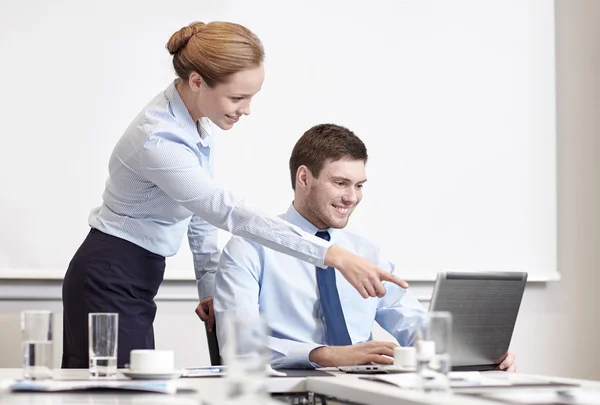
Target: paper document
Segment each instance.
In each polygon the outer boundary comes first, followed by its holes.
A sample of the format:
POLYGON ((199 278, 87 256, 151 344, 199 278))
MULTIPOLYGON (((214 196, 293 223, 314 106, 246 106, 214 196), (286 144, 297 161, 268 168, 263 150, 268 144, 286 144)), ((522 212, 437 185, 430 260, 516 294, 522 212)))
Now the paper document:
POLYGON ((100 380, 78 381, 55 381, 51 380, 33 381, 24 380, 14 382, 9 385, 9 389, 14 392, 49 392, 72 391, 77 391, 95 389, 138 391, 170 394, 174 394, 178 391, 175 383, 170 381, 140 381, 118 380, 100 380))
POLYGON ((587 389, 577 388, 552 390, 546 389, 517 389, 502 391, 484 393, 476 396, 510 404, 547 405, 545 404, 584 405, 600 405, 600 389, 587 389))
POLYGON ((215 377, 220 376, 225 374, 226 368, 225 366, 206 366, 204 367, 190 367, 182 369, 182 377, 194 378, 195 377, 215 377))
MULTIPOLYGON (((479 372, 449 372, 450 388, 457 388, 482 387, 496 387, 511 386, 511 381, 483 377, 479 372)), ((402 374, 383 374, 361 377, 363 379, 367 379, 373 381, 378 381, 390 384, 406 389, 411 389, 416 388, 418 383, 417 374, 413 373, 406 373, 402 374)))
MULTIPOLYGON (((207 377, 215 377, 222 376, 226 375, 227 370, 227 366, 206 366, 204 367, 190 367, 182 369, 182 377, 192 378, 207 377)), ((273 377, 282 376, 286 376, 286 373, 273 369, 270 365, 266 365, 266 375, 273 377)))

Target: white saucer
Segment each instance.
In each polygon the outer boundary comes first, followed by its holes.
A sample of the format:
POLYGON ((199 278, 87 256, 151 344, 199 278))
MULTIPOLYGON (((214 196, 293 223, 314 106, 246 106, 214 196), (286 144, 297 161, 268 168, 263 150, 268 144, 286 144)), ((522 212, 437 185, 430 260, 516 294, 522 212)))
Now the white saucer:
POLYGON ((121 372, 126 376, 133 379, 156 380, 168 380, 172 379, 179 378, 182 374, 180 370, 174 370, 170 372, 150 372, 138 371, 127 369, 122 369, 121 372))

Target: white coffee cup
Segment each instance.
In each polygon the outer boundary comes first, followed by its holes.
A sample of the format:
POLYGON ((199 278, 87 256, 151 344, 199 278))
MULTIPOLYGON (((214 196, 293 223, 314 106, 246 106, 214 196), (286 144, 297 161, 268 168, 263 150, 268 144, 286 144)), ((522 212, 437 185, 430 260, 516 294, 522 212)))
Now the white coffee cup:
POLYGON ((396 347, 394 350, 394 364, 397 366, 407 368, 416 368, 416 352, 415 347, 396 347))
POLYGON ((130 353, 130 361, 129 370, 131 371, 145 373, 169 373, 174 371, 174 352, 170 350, 132 350, 130 353))

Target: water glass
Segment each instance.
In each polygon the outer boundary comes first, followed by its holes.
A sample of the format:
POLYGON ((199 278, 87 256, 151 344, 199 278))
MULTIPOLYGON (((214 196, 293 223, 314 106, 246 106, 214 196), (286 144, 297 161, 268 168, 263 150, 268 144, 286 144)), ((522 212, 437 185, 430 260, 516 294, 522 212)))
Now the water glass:
POLYGON ((419 377, 419 384, 420 388, 426 391, 444 391, 449 389, 449 381, 448 374, 451 370, 451 363, 450 350, 452 330, 452 316, 450 312, 442 311, 438 312, 430 312, 424 319, 420 326, 420 340, 416 342, 417 354, 417 373, 419 377))
POLYGON ((452 332, 452 316, 450 312, 442 311, 438 312, 431 312, 429 315, 429 321, 427 334, 429 340, 434 342, 435 346, 435 354, 432 366, 434 366, 436 371, 447 376, 451 369, 450 349, 452 332))
POLYGON ((90 377, 115 377, 117 372, 117 350, 118 328, 118 313, 88 313, 88 320, 89 352, 89 373, 90 377))
POLYGON ((40 380, 52 378, 53 358, 53 312, 45 310, 29 310, 21 312, 21 332, 22 344, 23 366, 23 378, 27 380, 40 380))
POLYGON ((265 385, 269 354, 267 343, 268 335, 266 323, 257 313, 233 312, 224 315, 218 326, 223 329, 223 333, 226 338, 222 348, 222 356, 227 369, 227 403, 241 403, 248 404, 269 402, 269 397, 266 392, 265 385))

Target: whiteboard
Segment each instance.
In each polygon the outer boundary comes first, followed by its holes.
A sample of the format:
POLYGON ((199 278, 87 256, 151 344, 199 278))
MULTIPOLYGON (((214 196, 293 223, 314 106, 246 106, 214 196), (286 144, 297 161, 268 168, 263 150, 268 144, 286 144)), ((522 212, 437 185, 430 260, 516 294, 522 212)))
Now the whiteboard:
MULTIPOLYGON (((539 280, 556 278, 556 135, 555 112, 554 15, 552 0, 495 0, 413 1, 383 0, 360 2, 313 0, 293 3, 271 0, 78 1, 4 0, 0 4, 2 146, 0 150, 0 275, 30 274, 62 274, 88 230, 87 219, 90 210, 101 203, 109 155, 127 125, 150 99, 164 89, 174 77, 170 54, 163 48, 172 33, 192 21, 226 20, 245 24, 261 38, 266 50, 266 81, 253 102, 251 115, 242 119, 233 130, 216 134, 216 178, 271 215, 284 212, 293 199, 287 162, 295 141, 313 124, 331 122, 349 127, 366 143, 370 155, 363 201, 352 216, 348 229, 374 240, 407 280, 431 280, 439 270, 526 271, 539 280)), ((193 278, 191 254, 182 234, 182 249, 168 261, 168 274, 185 274, 183 278, 193 278)), ((220 233, 221 247, 231 235, 220 233)))

